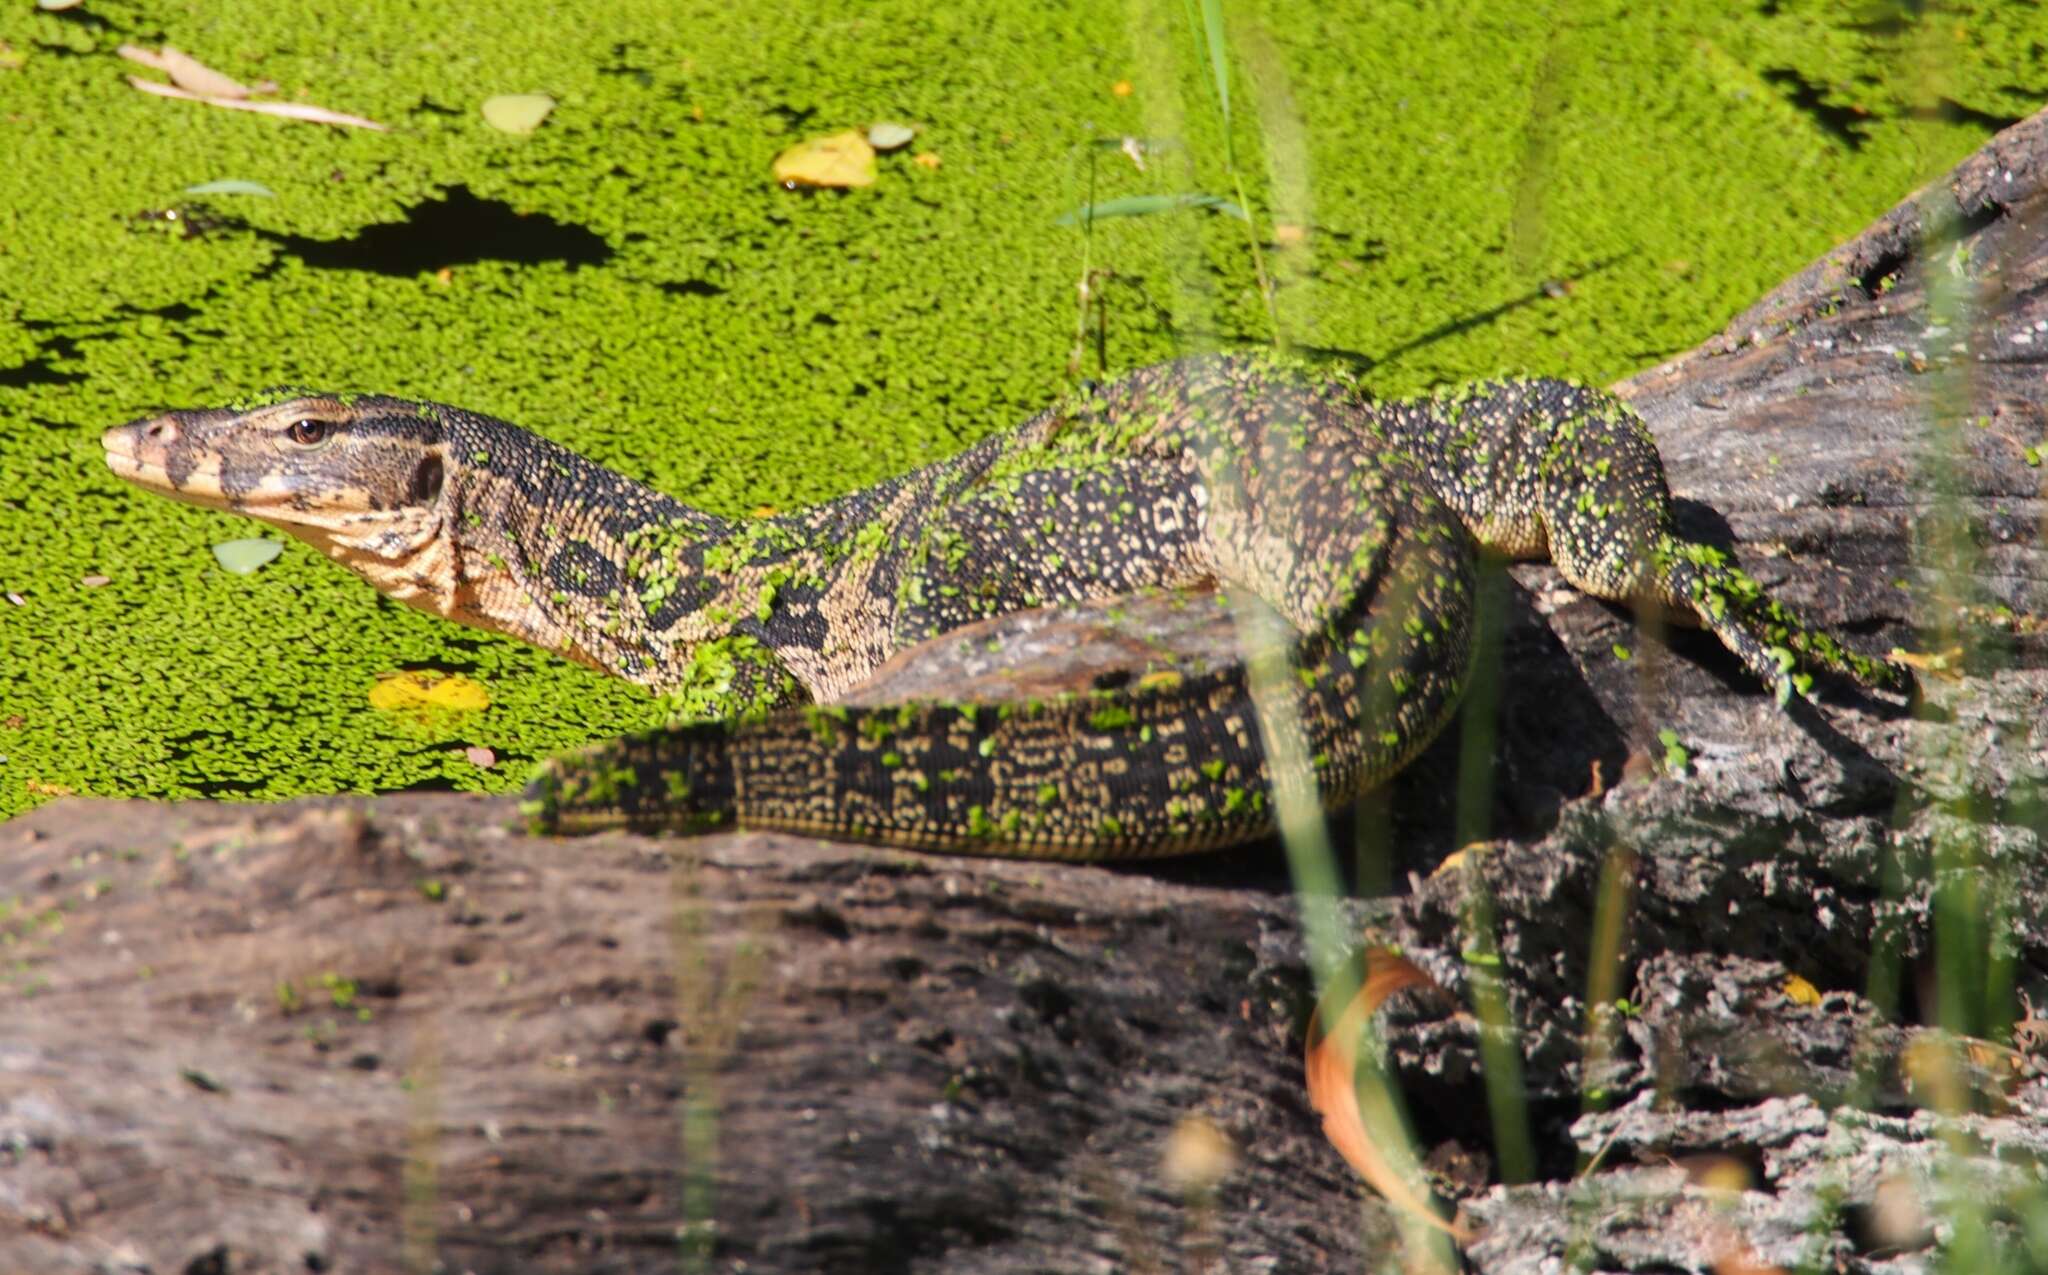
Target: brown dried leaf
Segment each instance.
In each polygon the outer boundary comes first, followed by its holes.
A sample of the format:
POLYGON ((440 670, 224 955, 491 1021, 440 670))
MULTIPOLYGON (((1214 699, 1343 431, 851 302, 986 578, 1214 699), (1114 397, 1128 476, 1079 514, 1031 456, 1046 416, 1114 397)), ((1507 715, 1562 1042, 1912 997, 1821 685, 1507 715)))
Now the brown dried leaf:
POLYGON ((1418 966, 1389 950, 1377 949, 1366 952, 1366 976, 1357 994, 1337 1017, 1335 1025, 1325 1033, 1321 1024, 1321 1006, 1309 1020, 1305 1061, 1306 1088, 1311 1105, 1323 1118, 1325 1136, 1357 1173, 1396 1208, 1466 1244, 1475 1236, 1460 1223, 1443 1220, 1375 1144, 1363 1118, 1357 1085, 1355 1043, 1359 1026, 1393 995, 1410 987, 1439 988, 1418 966))

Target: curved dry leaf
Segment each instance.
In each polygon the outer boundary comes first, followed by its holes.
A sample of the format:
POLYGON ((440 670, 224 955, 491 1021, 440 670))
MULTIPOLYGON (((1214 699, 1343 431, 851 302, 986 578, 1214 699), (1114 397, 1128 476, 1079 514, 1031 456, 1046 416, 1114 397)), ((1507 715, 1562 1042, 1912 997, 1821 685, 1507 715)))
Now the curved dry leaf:
POLYGON ((1310 1019, 1304 1063, 1307 1093, 1312 1107, 1322 1116, 1325 1136, 1357 1173, 1395 1207, 1464 1244, 1475 1238, 1462 1224, 1444 1220, 1374 1142, 1363 1117, 1356 1078, 1358 1028, 1391 996, 1410 987, 1438 987, 1429 976, 1407 959, 1383 948, 1365 952, 1366 976, 1358 992, 1326 1032, 1321 1025, 1321 1006, 1310 1019))
POLYGON ((530 134, 537 129, 555 107, 556 100, 546 94, 504 94, 488 98, 481 104, 481 112, 486 122, 499 131, 516 135, 530 134))
POLYGON ((857 131, 849 130, 840 133, 806 140, 784 150, 773 160, 772 171, 776 180, 788 188, 805 187, 843 188, 871 186, 876 178, 876 154, 866 137, 857 131))
POLYGON ((174 86, 129 76, 128 82, 138 90, 169 98, 196 101, 227 108, 243 110, 310 122, 387 131, 387 127, 375 121, 307 104, 279 102, 254 102, 229 98, 213 97, 189 92, 174 86))

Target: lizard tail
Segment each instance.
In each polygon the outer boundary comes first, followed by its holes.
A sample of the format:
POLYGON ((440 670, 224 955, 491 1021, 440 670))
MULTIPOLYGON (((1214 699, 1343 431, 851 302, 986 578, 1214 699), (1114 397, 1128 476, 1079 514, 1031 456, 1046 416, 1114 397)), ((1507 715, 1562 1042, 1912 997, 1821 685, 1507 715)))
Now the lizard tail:
POLYGON ((687 834, 737 826, 935 850, 1035 858, 1086 860, 1180 854, 1240 844, 1273 830, 1275 790, 1297 791, 1328 806, 1389 777, 1431 738, 1454 709, 1464 676, 1463 644, 1426 626, 1383 625, 1379 651, 1308 640, 1296 645, 1296 672, 1271 693, 1288 695, 1305 744, 1301 759, 1279 772, 1270 764, 1245 667, 1236 661, 1213 669, 1155 673, 1148 688, 995 703, 909 702, 886 706, 808 705, 748 717, 659 728, 587 747, 543 763, 531 781, 523 811, 539 833, 585 833, 609 828, 687 834))

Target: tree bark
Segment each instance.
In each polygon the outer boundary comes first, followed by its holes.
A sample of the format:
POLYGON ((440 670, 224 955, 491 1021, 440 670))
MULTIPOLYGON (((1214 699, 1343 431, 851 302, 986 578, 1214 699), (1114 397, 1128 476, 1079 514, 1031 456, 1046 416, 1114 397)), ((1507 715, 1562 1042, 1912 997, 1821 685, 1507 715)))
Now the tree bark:
MULTIPOLYGON (((1396 1228, 1322 1139, 1299 1065, 1310 995, 1298 912, 1275 849, 1137 869, 937 858, 771 835, 545 841, 515 831, 510 802, 418 794, 252 806, 63 801, 1 828, 0 1271, 665 1271, 688 1259, 719 1270, 1352 1270, 1394 1251, 1396 1228)), ((2048 440, 2048 116, 2033 117, 1776 291, 1696 351, 1618 386, 1652 422, 1692 530, 1738 544, 1744 563, 1807 616, 1874 647, 1959 648, 1960 678, 1928 676, 1919 709, 1836 686, 1781 713, 1707 637, 1652 640, 1539 565, 1512 570, 1499 697, 1463 727, 1493 730, 1492 842, 1424 879, 1455 839, 1460 732, 1429 750, 1361 824, 1364 845, 1390 811, 1399 855, 1367 862, 1398 894, 1345 905, 1352 937, 1396 943, 1451 994, 1401 997, 1383 1027, 1420 1144, 1480 1235, 1466 1259, 1481 1271, 1552 1270, 1571 1253, 1607 1269, 1701 1269, 1728 1258, 1886 1270, 1926 1258, 1931 1232, 1883 1200, 1924 1196, 1943 1106, 1984 1146, 1998 1182, 2036 1180, 2045 1093, 2023 1057, 1983 1051, 1940 1067, 1921 1021, 1980 1030, 1933 965, 1936 868, 1978 893, 1942 939, 1964 949, 1994 927, 2012 961, 1979 972, 2048 991, 2048 882, 2038 839, 2044 764, 2039 457, 2048 440), (1473 982, 1500 995, 1518 1026, 1528 1152, 1498 1138, 1482 1084, 1473 982), (1690 1157, 1714 1154, 1754 1189, 1710 1191, 1690 1157), (1523 1157, 1531 1182, 1496 1184, 1523 1157)), ((1049 688, 1092 680, 1160 616, 1087 610, 1000 622, 1004 669, 945 639, 899 665, 876 696, 987 679, 1049 688)), ((1223 614, 1203 602, 1166 637, 1187 649, 1222 640, 1223 614)))

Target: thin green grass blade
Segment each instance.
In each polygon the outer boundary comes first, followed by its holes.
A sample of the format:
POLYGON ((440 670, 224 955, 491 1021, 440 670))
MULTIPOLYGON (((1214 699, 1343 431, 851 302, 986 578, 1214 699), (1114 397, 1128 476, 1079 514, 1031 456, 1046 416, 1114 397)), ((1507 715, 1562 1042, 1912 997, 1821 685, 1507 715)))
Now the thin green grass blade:
POLYGON ((1242 207, 1219 196, 1202 193, 1188 192, 1179 194, 1128 196, 1089 204, 1064 214, 1055 220, 1056 225, 1074 225, 1108 218, 1151 215, 1188 208, 1204 208, 1248 221, 1248 216, 1242 207))
POLYGON ((1226 137, 1229 133, 1231 124, 1231 112, 1227 65, 1225 51, 1225 33, 1221 0, 1200 0, 1200 10, 1209 66, 1226 137))

